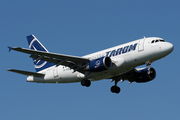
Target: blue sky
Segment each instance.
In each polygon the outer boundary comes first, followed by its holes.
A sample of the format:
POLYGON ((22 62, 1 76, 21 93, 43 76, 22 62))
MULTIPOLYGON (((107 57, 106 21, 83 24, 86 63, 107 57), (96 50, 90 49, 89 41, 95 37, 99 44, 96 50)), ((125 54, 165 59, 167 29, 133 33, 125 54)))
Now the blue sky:
POLYGON ((12 120, 16 119, 21 120, 37 120, 41 119, 46 120, 50 119, 54 120, 87 119, 85 120, 100 119, 106 120, 113 119, 118 119, 159 120, 180 119, 180 103, 179 105, 180 97, 179 65, 178 63, 180 58, 179 54, 180 48, 178 47, 180 43, 179 31, 180 31, 180 0, 133 0, 110 0, 76 0, 68 0, 64 1, 58 0, 33 0, 29 1, 11 0, 1 1, 0 8, 0 32, 1 42, 0 47, 1 61, 0 108, 0 120, 12 120), (81 86, 80 83, 64 84, 48 84, 26 83, 26 76, 20 75, 6 71, 8 68, 13 68, 31 71, 35 71, 32 61, 28 55, 13 51, 9 53, 7 46, 18 46, 28 48, 26 35, 34 34, 43 44, 49 51, 59 53, 71 55, 81 56, 141 38, 145 37, 161 37, 174 45, 175 49, 170 55, 152 64, 152 67, 156 68, 157 75, 156 79, 150 82, 142 84, 133 83, 129 85, 127 81, 118 84, 121 88, 121 94, 111 94, 110 87, 115 84, 107 80, 92 82, 91 87, 87 88, 81 86))

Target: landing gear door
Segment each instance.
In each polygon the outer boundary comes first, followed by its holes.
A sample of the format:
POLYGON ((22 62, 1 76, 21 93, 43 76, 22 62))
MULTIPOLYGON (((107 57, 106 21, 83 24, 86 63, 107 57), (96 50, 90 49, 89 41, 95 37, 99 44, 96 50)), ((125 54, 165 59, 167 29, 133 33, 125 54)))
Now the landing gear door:
POLYGON ((144 50, 144 45, 145 37, 144 39, 140 39, 138 45, 138 51, 140 52, 144 50))
POLYGON ((53 70, 53 72, 54 78, 58 77, 58 67, 55 67, 53 70))

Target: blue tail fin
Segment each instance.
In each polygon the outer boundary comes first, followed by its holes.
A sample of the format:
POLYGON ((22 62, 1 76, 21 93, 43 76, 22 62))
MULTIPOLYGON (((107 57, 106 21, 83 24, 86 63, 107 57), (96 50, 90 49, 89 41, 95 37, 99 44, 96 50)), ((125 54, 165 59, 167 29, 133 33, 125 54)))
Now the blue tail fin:
MULTIPOLYGON (((48 51, 38 40, 34 35, 29 35, 28 37, 27 35, 28 45, 29 43, 29 48, 35 50, 39 51, 43 51, 48 52, 48 51)), ((36 70, 36 72, 38 72, 45 69, 55 65, 55 64, 45 61, 41 61, 43 60, 36 61, 35 59, 33 59, 35 68, 36 70)))

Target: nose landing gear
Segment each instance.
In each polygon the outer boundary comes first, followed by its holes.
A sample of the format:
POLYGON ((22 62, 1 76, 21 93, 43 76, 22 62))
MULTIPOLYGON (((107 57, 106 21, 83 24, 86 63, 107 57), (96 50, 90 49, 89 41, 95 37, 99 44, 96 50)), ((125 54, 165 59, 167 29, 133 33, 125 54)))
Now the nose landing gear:
POLYGON ((111 92, 113 93, 117 93, 117 95, 120 91, 121 90, 120 87, 119 87, 116 85, 115 85, 111 87, 111 92))

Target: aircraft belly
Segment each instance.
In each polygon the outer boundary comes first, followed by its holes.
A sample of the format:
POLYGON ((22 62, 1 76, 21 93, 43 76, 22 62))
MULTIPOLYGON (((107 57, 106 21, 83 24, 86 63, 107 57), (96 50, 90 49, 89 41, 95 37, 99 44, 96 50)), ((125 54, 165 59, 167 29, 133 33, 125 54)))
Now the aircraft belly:
POLYGON ((121 75, 133 69, 134 68, 128 68, 128 70, 125 66, 123 67, 119 67, 115 68, 100 72, 92 72, 89 74, 88 75, 88 79, 92 81, 96 81, 104 79, 108 79, 113 77, 116 76, 121 75))
POLYGON ((39 77, 29 76, 27 79, 28 82, 32 82, 45 83, 67 83, 80 82, 84 77, 84 75, 78 72, 73 72, 73 70, 68 70, 64 71, 60 69, 57 70, 59 71, 55 74, 51 74, 57 71, 54 71, 54 69, 51 69, 47 71, 44 77, 39 77))
POLYGON ((66 71, 59 74, 61 74, 58 80, 59 83, 70 83, 79 82, 83 79, 82 78, 77 76, 81 73, 77 72, 73 72, 73 70, 68 70, 70 71, 66 71))
POLYGON ((49 81, 53 81, 57 83, 68 83, 79 82, 83 79, 80 77, 78 77, 79 72, 73 72, 73 70, 69 70, 65 71, 61 71, 59 72, 57 77, 53 76, 53 78, 51 75, 51 78, 45 80, 49 81))

